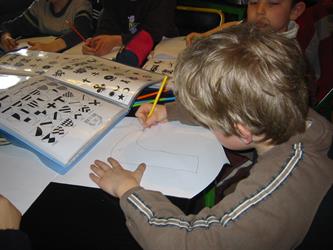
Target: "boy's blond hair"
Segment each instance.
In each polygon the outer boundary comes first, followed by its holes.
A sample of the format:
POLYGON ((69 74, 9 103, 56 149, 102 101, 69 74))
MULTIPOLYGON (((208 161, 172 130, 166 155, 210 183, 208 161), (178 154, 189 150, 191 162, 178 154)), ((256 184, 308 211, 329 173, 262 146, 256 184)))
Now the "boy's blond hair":
POLYGON ((305 65, 302 53, 294 40, 286 38, 273 31, 261 31, 251 25, 243 24, 225 30, 195 43, 184 51, 178 58, 174 74, 176 84, 175 91, 178 99, 197 120, 212 129, 219 129, 226 135, 241 135, 235 124, 241 124, 246 125, 254 135, 264 135, 263 140, 270 140, 275 145, 286 141, 295 134, 305 132, 305 122, 308 111, 308 91, 306 86, 305 65))

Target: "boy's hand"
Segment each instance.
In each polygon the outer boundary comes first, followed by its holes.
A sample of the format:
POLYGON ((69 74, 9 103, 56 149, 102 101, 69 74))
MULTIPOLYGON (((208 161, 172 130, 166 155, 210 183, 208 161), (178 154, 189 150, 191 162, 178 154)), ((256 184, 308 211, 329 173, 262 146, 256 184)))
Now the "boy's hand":
POLYGON ((120 35, 99 35, 97 36, 92 38, 87 41, 85 45, 83 45, 82 50, 83 54, 92 54, 98 56, 103 56, 111 52, 114 47, 123 45, 122 44, 122 39, 120 35))
POLYGON ((60 38, 53 40, 54 41, 48 43, 36 42, 28 41, 28 43, 31 47, 30 46, 29 50, 34 50, 50 52, 57 52, 66 48, 66 44, 64 40, 61 38, 60 38))
POLYGON ((124 169, 119 163, 119 162, 112 158, 108 158, 109 164, 101 161, 97 160, 91 165, 91 169, 94 173, 90 173, 90 177, 98 186, 111 195, 119 198, 126 192, 131 188, 139 186, 142 177, 146 167, 144 163, 141 163, 135 171, 129 171, 124 169))
POLYGON ((13 204, 7 199, 1 195, 0 196, 0 230, 13 229, 19 229, 21 218, 21 214, 13 204))
POLYGON ((9 51, 15 49, 18 45, 17 41, 11 37, 10 33, 6 32, 2 34, 1 39, 1 44, 3 48, 5 51, 9 51))
POLYGON ((88 55, 95 55, 96 51, 95 45, 93 41, 94 41, 93 38, 89 38, 89 40, 88 38, 84 44, 83 43, 82 49, 82 53, 88 55))
POLYGON ((163 105, 156 105, 155 109, 152 115, 148 118, 148 115, 153 105, 152 104, 144 103, 146 104, 142 104, 136 112, 135 115, 138 119, 141 125, 145 128, 150 127, 155 124, 160 123, 167 122, 167 114, 166 107, 163 105))

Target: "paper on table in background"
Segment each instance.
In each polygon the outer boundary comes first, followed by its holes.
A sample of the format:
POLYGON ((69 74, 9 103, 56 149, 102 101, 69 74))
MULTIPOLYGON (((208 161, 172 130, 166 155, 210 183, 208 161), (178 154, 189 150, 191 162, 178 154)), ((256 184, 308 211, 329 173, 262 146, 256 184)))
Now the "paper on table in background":
MULTIPOLYGON (((169 78, 167 86, 168 89, 173 89, 174 82, 173 77, 173 73, 175 65, 176 59, 179 53, 186 48, 186 44, 185 37, 181 37, 169 38, 164 39, 155 47, 154 51, 150 54, 149 59, 145 64, 143 68, 147 70, 162 74, 167 75, 169 78)), ((156 84, 151 86, 151 88, 159 88, 160 84, 156 84)))
POLYGON ((179 53, 186 48, 186 43, 185 36, 179 36, 181 37, 167 38, 163 39, 159 44, 157 44, 154 50, 151 55, 151 57, 156 59, 165 60, 176 59, 179 53))
MULTIPOLYGON (((157 73, 158 73, 169 76, 168 77, 168 82, 166 86, 166 89, 173 89, 174 84, 173 75, 174 68, 175 64, 175 60, 156 60, 153 58, 149 60, 148 60, 143 67, 146 70, 157 73)), ((160 83, 156 83, 158 84, 151 85, 150 88, 159 89, 160 87, 160 83)))
MULTIPOLYGON (((82 55, 82 48, 83 42, 82 42, 63 52, 64 54, 73 55, 82 55)), ((113 50, 109 53, 103 56, 100 57, 111 60, 115 58, 116 58, 117 55, 121 47, 119 46, 115 47, 114 46, 113 50)))
POLYGON ((13 145, 9 145, 5 146, 0 146, 0 157, 1 161, 0 174, 0 194, 8 198, 18 209, 23 214, 28 209, 46 187, 57 175, 55 172, 48 168, 46 168, 36 155, 29 151, 13 145))
POLYGON ((215 179, 224 164, 229 162, 222 147, 211 132, 201 127, 183 125, 178 122, 172 122, 158 125, 143 131, 136 118, 130 118, 126 117, 120 122, 72 169, 64 175, 56 177, 55 182, 93 187, 97 186, 89 179, 90 165, 94 160, 98 159, 106 161, 107 157, 111 156, 115 158, 127 169, 134 170, 142 161, 148 165, 142 180, 141 185, 147 189, 156 190, 168 195, 179 197, 190 198, 194 196, 200 192, 215 179))

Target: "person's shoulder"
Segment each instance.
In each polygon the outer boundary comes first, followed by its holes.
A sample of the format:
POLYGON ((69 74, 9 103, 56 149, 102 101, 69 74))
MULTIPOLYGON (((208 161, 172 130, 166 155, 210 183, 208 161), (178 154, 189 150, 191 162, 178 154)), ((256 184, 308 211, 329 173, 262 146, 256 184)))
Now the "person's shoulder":
POLYGON ((331 131, 333 131, 333 124, 330 122, 323 116, 312 109, 310 107, 308 115, 308 120, 313 122, 316 123, 312 125, 316 126, 320 126, 325 129, 331 131))
POLYGON ((307 121, 307 128, 305 132, 302 137, 303 137, 303 142, 305 146, 306 150, 313 150, 317 152, 319 150, 323 149, 327 149, 332 145, 333 135, 333 124, 326 119, 326 118, 319 114, 315 111, 311 109, 310 109, 308 114, 307 121))

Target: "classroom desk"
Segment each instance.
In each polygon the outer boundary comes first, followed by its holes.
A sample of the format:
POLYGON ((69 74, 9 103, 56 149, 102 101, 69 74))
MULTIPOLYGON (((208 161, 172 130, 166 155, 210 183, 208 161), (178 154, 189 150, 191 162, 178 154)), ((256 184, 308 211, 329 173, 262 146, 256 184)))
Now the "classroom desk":
MULTIPOLYGON (((140 248, 127 229, 124 216, 120 208, 118 199, 112 197, 105 193, 100 189, 62 184, 51 182, 32 205, 24 214, 22 220, 21 227, 29 236, 34 250, 43 249, 140 249, 140 248)), ((203 191, 192 199, 182 199, 173 197, 169 197, 171 201, 187 214, 197 212, 204 206, 203 198, 206 191, 203 191)), ((165 92, 161 97, 169 97, 169 93, 165 92)), ((136 109, 132 109, 129 115, 133 116, 136 109)))
MULTIPOLYGON (((125 224, 125 219, 119 204, 119 200, 109 195, 100 189, 56 183, 51 182, 22 217, 21 229, 27 233, 32 241, 32 250, 47 249, 96 249, 100 250, 105 249, 130 249, 132 250, 141 249, 129 232, 125 224)), ((202 208, 203 204, 204 191, 191 199, 184 199, 173 197, 169 197, 170 200, 187 214, 196 212, 202 208)), ((129 115, 133 116, 136 109, 132 109, 129 115)), ((169 94, 164 92, 164 96, 169 94)))

